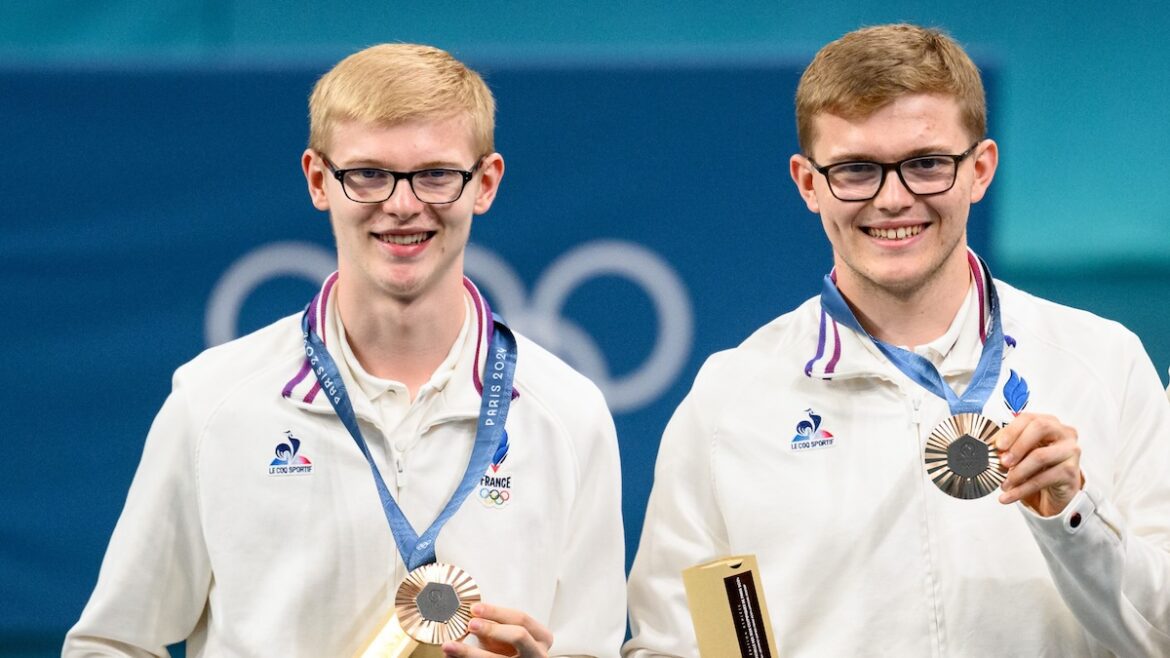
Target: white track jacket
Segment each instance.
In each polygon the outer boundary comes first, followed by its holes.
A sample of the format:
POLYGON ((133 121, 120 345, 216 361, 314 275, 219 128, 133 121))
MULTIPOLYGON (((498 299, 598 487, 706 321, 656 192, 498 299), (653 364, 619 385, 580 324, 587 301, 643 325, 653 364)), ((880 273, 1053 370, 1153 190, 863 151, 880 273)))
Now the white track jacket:
MULTIPOLYGON (((623 650, 627 657, 698 655, 680 573, 684 568, 725 555, 756 553, 778 650, 782 656, 1128 656, 1170 656, 1170 406, 1154 369, 1136 337, 1116 323, 1039 299, 998 282, 1006 345, 1001 374, 983 414, 1004 425, 1023 404, 1028 412, 1053 415, 1078 430, 1086 487, 1059 516, 1043 519, 1021 504, 1002 506, 995 493, 976 500, 953 499, 934 486, 923 466, 924 444, 933 427, 950 415, 946 403, 906 378, 867 340, 824 315, 817 297, 763 327, 737 348, 711 356, 669 424, 661 444, 643 534, 630 579, 632 639, 623 650)), ((967 382, 979 358, 981 323, 968 322, 939 368, 947 382, 967 382)))
MULTIPOLYGON (((396 588, 405 575, 368 465, 306 367, 299 313, 243 338, 209 350, 175 372, 173 390, 153 424, 123 512, 112 537, 95 590, 81 618, 66 639, 64 655, 162 655, 166 645, 187 639, 187 656, 350 657, 369 641, 391 612, 396 588)), ((615 656, 625 633, 625 588, 618 449, 613 422, 598 388, 530 340, 518 336, 517 396, 506 423, 508 444, 437 538, 437 560, 461 566, 477 581, 484 601, 522 610, 548 626, 556 636, 552 655, 615 656)), ((467 341, 450 379, 413 433, 383 433, 374 410, 346 368, 341 368, 361 427, 390 490, 418 533, 422 533, 446 503, 467 466, 480 406, 478 384, 487 342, 484 306, 472 290, 475 310, 467 341)), ((323 339, 341 364, 332 334, 323 339)), ((330 327, 332 319, 320 318, 316 327, 330 327)))

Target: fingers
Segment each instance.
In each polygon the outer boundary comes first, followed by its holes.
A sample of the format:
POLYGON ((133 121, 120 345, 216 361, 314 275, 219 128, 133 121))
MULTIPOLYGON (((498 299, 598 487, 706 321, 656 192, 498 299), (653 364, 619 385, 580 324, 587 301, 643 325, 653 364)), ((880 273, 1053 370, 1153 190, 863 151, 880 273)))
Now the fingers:
POLYGON ((462 658, 494 658, 515 656, 519 658, 545 658, 553 640, 551 631, 522 611, 480 603, 472 607, 473 617, 469 624, 469 630, 478 640, 481 646, 477 648, 463 643, 445 643, 442 648, 445 655, 462 658))
POLYGON ((1026 413, 1019 416, 999 432, 996 436, 996 447, 999 451, 1001 463, 1010 469, 1016 467, 1037 447, 1053 444, 1070 437, 1075 444, 1076 432, 1073 428, 1063 425, 1054 417, 1026 413))
POLYGON ((472 613, 477 619, 472 620, 482 622, 482 631, 475 634, 480 638, 501 641, 507 641, 521 651, 522 658, 527 658, 528 654, 524 653, 523 648, 539 649, 542 653, 533 655, 543 655, 553 643, 553 635, 549 629, 522 611, 483 603, 473 606, 472 613), (514 636, 526 645, 523 647, 507 638, 514 636))
POLYGON ((1048 419, 1055 422, 1055 418, 1047 417, 1043 420, 1035 414, 1027 413, 1022 413, 1006 426, 999 431, 996 436, 996 447, 1000 452, 1001 461, 1010 466, 1019 461, 1020 457, 1029 450, 1020 440, 1024 432, 1035 423, 1040 422, 1038 426, 1033 428, 1029 436, 1034 439, 1037 435, 1035 430, 1041 429, 1048 419))
POLYGON ((1000 462, 1009 469, 1002 487, 1004 491, 998 499, 1005 504, 1021 501, 1042 515, 1049 516, 1060 512, 1080 489, 1083 480, 1079 468, 1080 450, 1075 429, 1062 423, 1053 416, 1022 414, 997 435, 996 446, 1000 451, 1000 462))

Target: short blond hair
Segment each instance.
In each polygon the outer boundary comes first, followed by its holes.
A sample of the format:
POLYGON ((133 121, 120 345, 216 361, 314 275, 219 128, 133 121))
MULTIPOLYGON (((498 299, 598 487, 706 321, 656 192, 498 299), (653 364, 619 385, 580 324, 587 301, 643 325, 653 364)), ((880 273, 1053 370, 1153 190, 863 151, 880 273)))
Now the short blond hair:
POLYGON ((796 93, 796 110, 798 139, 803 153, 808 154, 816 137, 813 121, 818 114, 829 113, 849 119, 863 119, 904 94, 935 93, 953 97, 959 103, 961 118, 972 140, 986 136, 986 100, 979 70, 959 44, 941 30, 906 24, 891 24, 863 28, 847 34, 822 48, 803 73, 796 93))
POLYGON ((495 102, 486 84, 479 75, 445 51, 434 47, 414 44, 382 44, 370 47, 346 57, 318 80, 309 98, 309 147, 319 152, 327 151, 336 124, 346 121, 359 121, 392 125, 414 120, 466 117, 472 130, 473 148, 481 155, 493 152, 495 102))

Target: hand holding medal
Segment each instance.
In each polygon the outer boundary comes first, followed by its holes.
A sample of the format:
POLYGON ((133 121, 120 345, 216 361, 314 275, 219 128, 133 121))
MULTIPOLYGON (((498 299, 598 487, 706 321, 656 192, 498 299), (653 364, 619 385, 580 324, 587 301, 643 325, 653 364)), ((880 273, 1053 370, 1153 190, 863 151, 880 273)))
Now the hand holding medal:
MULTIPOLYGON (((1002 484, 1006 487, 1016 487, 1022 481, 1020 475, 1013 478, 1008 470, 1021 455, 1015 450, 1003 463, 997 451, 1011 445, 1020 430, 1014 430, 1002 438, 996 436, 1003 431, 995 422, 982 415, 982 410, 997 381, 1003 355, 1004 340, 998 298, 992 277, 985 263, 970 253, 968 257, 975 282, 986 282, 989 324, 978 363, 966 391, 960 396, 948 386, 932 363, 920 355, 883 342, 868 334, 844 300, 830 275, 825 276, 821 296, 822 308, 838 322, 869 338, 888 360, 912 381, 947 402, 952 415, 937 425, 928 437, 923 457, 928 476, 946 494, 959 499, 975 499, 984 497, 1002 484)), ((1026 470, 1017 472, 1027 477, 1041 467, 1037 463, 1051 464, 1066 460, 1066 456, 1055 462, 1045 461, 1044 457, 1031 459, 1026 470)), ((1022 444, 1028 450, 1040 444, 1040 438, 1029 434, 1030 440, 1022 444)), ((1017 499, 1006 493, 1001 502, 1017 499)))
POLYGON ((481 603, 478 588, 466 573, 452 565, 433 563, 412 571, 401 585, 396 596, 395 613, 360 654, 360 658, 437 658, 441 655, 465 658, 547 658, 554 637, 547 628, 521 611, 481 603), (475 635, 479 643, 479 649, 460 641, 469 634, 475 635))
POLYGON ((998 433, 994 442, 1000 453, 1000 460, 1007 470, 999 502, 1006 504, 1020 501, 1042 516, 1052 516, 1061 512, 1083 487, 1084 479, 1079 466, 1080 450, 1075 429, 1062 423, 1052 416, 1023 413, 998 433))
POLYGON ((470 623, 470 629, 480 643, 480 649, 459 642, 447 642, 442 647, 445 655, 463 658, 547 658, 553 639, 551 631, 530 616, 517 610, 480 603, 472 607, 474 616, 470 623))

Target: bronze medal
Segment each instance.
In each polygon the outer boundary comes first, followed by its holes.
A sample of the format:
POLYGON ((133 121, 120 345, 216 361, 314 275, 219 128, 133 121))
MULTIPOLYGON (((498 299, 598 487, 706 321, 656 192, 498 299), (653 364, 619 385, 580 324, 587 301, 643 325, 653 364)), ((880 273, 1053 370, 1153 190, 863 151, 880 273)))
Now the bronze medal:
POLYGON ((929 476, 938 488, 950 496, 961 499, 976 499, 981 498, 996 490, 1006 478, 1006 470, 1000 461, 994 438, 1000 428, 995 422, 980 414, 972 413, 961 413, 947 419, 935 427, 928 438, 924 453, 925 466, 929 476))
POLYGON ((433 563, 417 568, 409 573, 398 589, 395 600, 396 614, 404 631, 420 643, 435 645, 460 639, 467 635, 472 605, 481 600, 479 588, 472 578, 458 566, 440 563, 433 563))

